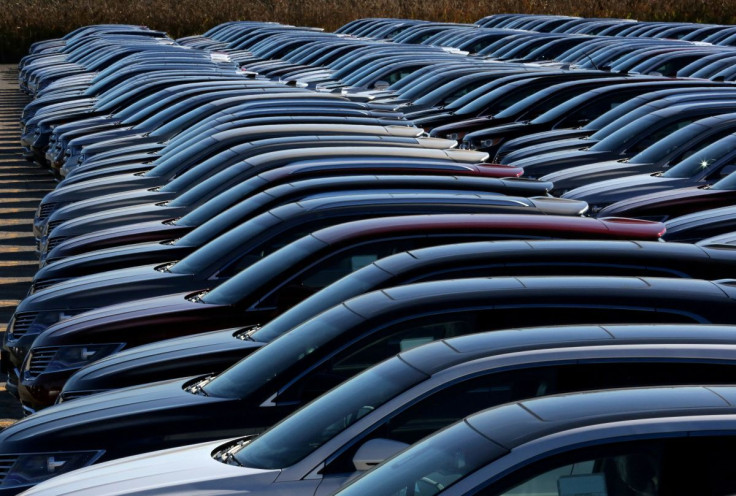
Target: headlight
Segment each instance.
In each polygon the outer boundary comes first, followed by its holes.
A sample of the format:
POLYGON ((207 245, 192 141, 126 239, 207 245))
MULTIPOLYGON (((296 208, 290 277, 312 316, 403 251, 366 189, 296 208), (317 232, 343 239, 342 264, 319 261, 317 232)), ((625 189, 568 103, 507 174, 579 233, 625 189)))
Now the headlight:
POLYGON ((500 143, 503 139, 503 138, 498 137, 500 138, 486 139, 482 140, 480 144, 482 148, 489 148, 494 146, 500 143))
POLYGON ((72 369, 78 369, 97 360, 113 354, 123 347, 125 343, 107 343, 103 344, 94 344, 62 346, 55 349, 52 347, 41 347, 32 349, 29 357, 24 364, 24 369, 32 375, 36 375, 44 372, 48 373, 72 369))
POLYGON ((34 485, 55 476, 93 464, 105 451, 84 451, 82 452, 69 452, 10 455, 0 455, 0 459, 4 464, 7 462, 12 464, 4 476, 0 484, 2 488, 34 485))

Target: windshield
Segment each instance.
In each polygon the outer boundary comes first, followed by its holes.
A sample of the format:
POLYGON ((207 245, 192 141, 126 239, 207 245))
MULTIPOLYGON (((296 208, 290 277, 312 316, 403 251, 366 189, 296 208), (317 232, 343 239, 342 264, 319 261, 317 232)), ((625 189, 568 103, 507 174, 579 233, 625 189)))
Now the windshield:
MULTIPOLYGON (((141 101, 151 100, 144 106, 135 103, 134 107, 138 109, 136 113, 131 115, 126 112, 132 108, 125 109, 125 119, 122 124, 135 124, 151 117, 156 119, 163 118, 163 114, 174 108, 171 104, 179 100, 182 97, 178 95, 171 95, 162 99, 160 95, 155 94, 141 101), (158 113, 162 110, 161 114, 158 113)), ((123 113, 119 115, 122 117, 123 113)))
POLYGON ((480 113, 487 115, 493 115, 509 107, 515 103, 535 93, 539 89, 539 78, 534 78, 529 80, 514 84, 507 85, 485 94, 459 109, 454 112, 458 115, 476 115, 480 113))
MULTIPOLYGON (((315 358, 315 353, 324 346, 332 342, 347 330, 350 330, 363 319, 342 305, 306 322, 275 340, 237 363, 217 376, 203 388, 208 395, 227 398, 246 398, 286 375, 286 371, 293 367, 304 371, 315 358)), ((271 388, 279 388, 278 383, 271 388)))
MULTIPOLYGON (((176 225, 196 227, 203 224, 221 213, 227 208, 249 197, 254 193, 263 189, 269 184, 259 177, 252 177, 235 186, 230 188, 211 199, 176 221, 176 225)), ((192 203, 197 198, 181 198, 187 194, 178 197, 169 203, 170 206, 184 206, 192 203)))
MULTIPOLYGON (((658 127, 657 124, 661 122, 662 118, 658 115, 646 115, 612 133, 591 147, 591 150, 600 151, 616 151, 626 149, 630 143, 649 135, 652 131, 658 127)), ((591 138, 598 139, 595 133, 591 138)))
POLYGON ((296 463, 348 428, 364 416, 404 391, 428 377, 397 358, 364 372, 338 387, 323 395, 287 418, 242 448, 234 457, 244 466, 266 469, 278 469, 288 467, 296 463))
MULTIPOLYGON (((156 162, 156 175, 160 176, 166 174, 171 174, 178 171, 183 165, 192 161, 191 156, 199 157, 205 151, 209 152, 218 142, 211 138, 204 138, 184 147, 176 153, 171 154, 167 154, 168 156, 159 158, 156 162)), ((154 174, 148 174, 152 176, 154 174)))
POLYGON ((621 127, 618 123, 614 126, 608 126, 624 116, 627 118, 627 123, 633 121, 635 117, 648 114, 657 109, 642 105, 648 101, 646 96, 635 98, 625 102, 588 123, 584 128, 593 131, 599 131, 601 134, 596 138, 597 132, 591 136, 595 139, 601 139, 621 127))
POLYGON ((486 83, 488 78, 479 79, 476 74, 462 77, 443 84, 432 91, 413 101, 413 106, 431 105, 440 104, 454 100, 467 94, 481 85, 486 83))
POLYGON ((463 96, 458 98, 444 108, 450 110, 456 110, 466 105, 496 88, 512 81, 518 79, 518 75, 513 74, 511 75, 490 81, 469 92, 463 96))
POLYGON ((392 278, 391 274, 373 265, 370 265, 346 276, 323 289, 270 321, 250 336, 253 340, 261 342, 271 342, 286 332, 322 312, 348 299, 384 286, 387 280, 392 278))
POLYGON ((461 421, 413 446, 380 465, 339 492, 339 496, 405 496, 410 494, 426 496, 433 496, 461 478, 503 455, 506 450, 484 437, 468 425, 465 421, 461 421))
MULTIPOLYGON (((217 217, 199 227, 177 241, 177 245, 201 247, 180 261, 170 268, 171 273, 188 274, 199 274, 214 263, 219 263, 223 265, 230 261, 231 252, 236 248, 241 247, 241 255, 246 252, 245 246, 249 243, 263 242, 271 237, 265 234, 282 220, 268 212, 266 212, 223 234, 222 233, 230 224, 217 217)), ((264 253, 254 253, 251 258, 255 261, 265 255, 264 253)), ((230 219, 231 223, 238 219, 230 219)), ((227 211, 220 215, 227 215, 227 211)))
MULTIPOLYGON (((214 177, 219 177, 219 173, 209 178, 213 171, 219 171, 230 179, 243 171, 239 168, 227 167, 239 160, 238 153, 231 148, 201 161, 180 174, 174 179, 163 186, 159 191, 177 193, 177 205, 190 205, 195 200, 202 196, 200 192, 195 190, 203 189, 207 181, 215 181, 214 177), (182 187, 190 184, 194 177, 198 178, 198 184, 187 190, 182 187), (186 199, 182 195, 188 195, 186 199), (205 181, 201 179, 207 177, 205 181)), ((179 162, 171 160, 158 165, 145 174, 148 176, 167 176, 176 172, 179 162)), ((208 182, 207 187, 212 185, 208 182)))
POLYGON ((670 154, 690 142, 691 140, 704 133, 710 127, 694 123, 675 132, 660 140, 640 153, 631 158, 630 163, 650 163, 655 164, 667 159, 670 154))
POLYGON ((691 177, 698 172, 712 167, 715 163, 728 156, 736 149, 736 135, 731 135, 694 153, 664 173, 663 176, 670 178, 686 178, 691 177))
MULTIPOLYGON (((289 244, 271 255, 248 267, 204 296, 201 301, 209 304, 234 305, 256 290, 261 292, 265 291, 264 286, 278 278, 277 274, 292 267, 296 262, 301 261, 312 255, 320 248, 324 247, 325 243, 311 236, 307 236, 289 244)), ((264 296, 256 294, 256 298, 264 296)))
POLYGON ((204 116, 210 115, 216 108, 211 104, 205 104, 185 112, 177 117, 164 124, 154 131, 152 135, 165 138, 179 131, 190 123, 196 122, 204 116))
POLYGON ((156 92, 126 107, 115 114, 115 118, 121 119, 123 123, 128 124, 136 122, 135 116, 140 112, 144 112, 157 102, 163 101, 167 101, 172 97, 164 98, 166 90, 156 92))

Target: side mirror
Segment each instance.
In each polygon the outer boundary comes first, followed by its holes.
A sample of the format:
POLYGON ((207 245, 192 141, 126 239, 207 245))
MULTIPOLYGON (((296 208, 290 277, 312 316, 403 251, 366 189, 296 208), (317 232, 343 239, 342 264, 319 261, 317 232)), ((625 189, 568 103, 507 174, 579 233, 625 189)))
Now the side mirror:
POLYGON ((736 164, 730 164, 725 166, 720 170, 719 175, 720 178, 724 178, 728 176, 735 171, 736 171, 736 164))
POLYGON ((374 89, 379 90, 386 90, 390 85, 387 81, 381 80, 379 80, 374 83, 374 89))
POLYGON ((366 471, 374 467, 395 454, 403 450, 409 446, 408 444, 381 438, 372 439, 363 444, 357 451, 353 458, 353 463, 357 471, 366 471))

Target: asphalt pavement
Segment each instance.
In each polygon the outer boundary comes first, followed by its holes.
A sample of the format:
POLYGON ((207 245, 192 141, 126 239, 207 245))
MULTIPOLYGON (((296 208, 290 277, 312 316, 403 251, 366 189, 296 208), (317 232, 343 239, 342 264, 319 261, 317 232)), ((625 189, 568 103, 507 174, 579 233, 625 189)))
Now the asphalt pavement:
MULTIPOLYGON (((41 198, 56 185, 49 172, 23 159, 19 143, 20 130, 19 119, 22 109, 30 99, 18 89, 16 65, 0 65, 0 332, 4 332, 16 306, 26 293, 30 282, 38 267, 37 258, 34 252, 34 240, 31 229, 34 212, 41 198)), ((19 403, 5 391, 5 376, 0 374, 0 427, 4 427, 22 416, 19 403)))

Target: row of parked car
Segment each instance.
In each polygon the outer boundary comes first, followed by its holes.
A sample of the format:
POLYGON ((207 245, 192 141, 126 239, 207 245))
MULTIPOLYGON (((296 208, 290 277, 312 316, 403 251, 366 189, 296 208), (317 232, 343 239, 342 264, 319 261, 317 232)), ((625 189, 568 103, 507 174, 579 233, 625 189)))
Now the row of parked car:
POLYGON ((37 43, 20 64, 20 86, 35 98, 23 111, 21 143, 27 156, 61 179, 39 206, 33 223, 41 266, 3 336, 1 364, 28 417, 0 432, 0 494, 74 494, 297 494, 322 495, 543 494, 578 495, 734 494, 736 482, 728 470, 736 428, 736 301, 734 223, 736 89, 730 81, 734 27, 556 16, 494 15, 469 26, 398 19, 358 19, 332 33, 272 23, 231 21, 200 35, 176 40, 141 26, 101 25, 83 27, 58 40, 37 43))

